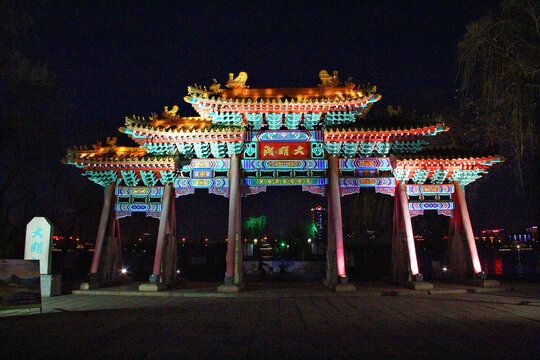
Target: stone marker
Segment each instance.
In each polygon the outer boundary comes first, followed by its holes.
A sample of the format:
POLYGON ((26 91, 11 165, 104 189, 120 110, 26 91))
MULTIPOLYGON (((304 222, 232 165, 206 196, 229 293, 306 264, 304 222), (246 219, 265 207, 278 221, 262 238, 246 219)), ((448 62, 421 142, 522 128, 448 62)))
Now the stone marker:
POLYGON ((51 275, 52 251, 52 241, 53 226, 46 217, 34 217, 27 225, 26 231, 24 260, 40 260, 41 295, 44 297, 59 295, 61 291, 61 275, 51 275))

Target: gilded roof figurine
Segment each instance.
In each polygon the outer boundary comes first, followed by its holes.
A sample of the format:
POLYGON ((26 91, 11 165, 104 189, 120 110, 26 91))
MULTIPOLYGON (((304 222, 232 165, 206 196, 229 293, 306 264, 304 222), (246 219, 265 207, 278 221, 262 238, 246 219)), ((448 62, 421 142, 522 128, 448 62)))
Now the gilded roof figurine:
POLYGON ((319 76, 322 84, 319 86, 328 87, 334 87, 338 85, 339 83, 338 71, 336 70, 333 71, 333 76, 330 75, 327 70, 322 70, 319 72, 319 76))
POLYGON ((234 78, 234 73, 229 73, 229 78, 226 85, 227 87, 232 89, 237 88, 242 88, 246 87, 245 84, 246 81, 248 76, 246 72, 240 72, 236 78, 234 78))
POLYGON ((174 105, 171 110, 168 110, 168 106, 164 106, 164 111, 161 115, 165 118, 171 119, 169 118, 175 118, 177 117, 177 113, 179 109, 180 108, 176 105, 174 105))

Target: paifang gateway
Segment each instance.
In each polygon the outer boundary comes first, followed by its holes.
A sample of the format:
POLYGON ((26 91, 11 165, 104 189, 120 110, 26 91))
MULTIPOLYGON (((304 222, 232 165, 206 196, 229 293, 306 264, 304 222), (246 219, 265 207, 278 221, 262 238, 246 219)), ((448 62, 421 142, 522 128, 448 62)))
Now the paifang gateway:
POLYGON ((463 188, 475 180, 490 167, 503 160, 500 156, 459 151, 455 149, 429 146, 429 138, 450 129, 439 118, 425 119, 415 125, 401 124, 381 127, 366 122, 364 116, 381 97, 374 86, 358 86, 350 82, 340 82, 337 71, 330 75, 325 69, 319 73, 321 84, 305 88, 251 88, 246 85, 247 73, 241 72, 236 78, 231 73, 224 88, 215 81, 210 87, 190 86, 184 100, 192 105, 201 117, 179 117, 177 105, 165 110, 161 117, 155 114, 150 117, 127 117, 119 131, 129 136, 139 146, 129 147, 116 146, 116 138, 108 138, 106 144, 96 143, 92 148, 78 147, 68 150, 65 162, 84 170, 83 175, 105 188, 105 198, 90 271, 90 281, 82 286, 89 288, 103 284, 120 276, 121 258, 119 219, 138 211, 160 219, 153 269, 149 282, 140 286, 140 291, 157 291, 172 283, 176 277, 175 197, 193 194, 196 188, 205 188, 211 193, 229 198, 227 262, 224 284, 217 290, 231 292, 242 288, 241 198, 265 191, 268 186, 301 186, 302 190, 328 197, 328 232, 326 285, 337 291, 355 290, 346 280, 340 196, 359 192, 360 188, 371 187, 375 192, 395 197, 392 245, 392 268, 395 281, 418 283, 422 281, 417 261, 411 218, 432 210, 450 218, 449 251, 448 255, 450 276, 459 279, 483 278, 463 188))

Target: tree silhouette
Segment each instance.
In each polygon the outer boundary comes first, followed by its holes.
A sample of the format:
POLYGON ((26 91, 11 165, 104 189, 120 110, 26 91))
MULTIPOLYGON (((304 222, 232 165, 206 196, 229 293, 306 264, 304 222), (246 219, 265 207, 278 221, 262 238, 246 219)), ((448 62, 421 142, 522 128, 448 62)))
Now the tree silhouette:
POLYGON ((512 165, 520 181, 521 187, 526 182, 533 186, 532 177, 536 171, 538 142, 537 108, 540 82, 540 64, 537 57, 540 52, 540 4, 533 0, 505 0, 499 10, 491 12, 479 20, 469 24, 466 35, 458 45, 462 102, 463 110, 470 112, 466 119, 467 129, 467 136, 472 137, 477 144, 498 146, 500 151, 512 165))

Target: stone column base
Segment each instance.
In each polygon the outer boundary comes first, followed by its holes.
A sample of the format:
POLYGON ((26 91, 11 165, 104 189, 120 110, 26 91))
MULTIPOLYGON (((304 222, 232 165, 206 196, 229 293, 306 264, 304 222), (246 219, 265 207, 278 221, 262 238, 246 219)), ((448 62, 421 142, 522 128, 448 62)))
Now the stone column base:
POLYGON ((167 286, 165 283, 144 283, 140 285, 138 290, 141 292, 157 292, 163 290, 164 290, 168 287, 167 286))
POLYGON ((218 285, 217 292, 222 293, 237 293, 245 287, 245 283, 241 282, 243 283, 235 284, 223 284, 219 286, 218 285))
POLYGON ((100 283, 96 281, 91 281, 89 282, 82 282, 80 286, 80 290, 87 290, 96 289, 100 287, 100 283))
POLYGON ((57 296, 61 294, 61 275, 40 274, 41 290, 41 296, 44 297, 57 296))
POLYGON ((430 290, 434 288, 433 284, 429 282, 405 281, 403 282, 399 282, 399 285, 403 286, 410 289, 417 290, 430 290))
POLYGON ((334 290, 339 293, 343 292, 347 292, 356 291, 356 287, 352 284, 348 283, 343 283, 339 284, 336 284, 334 290))
POLYGON ((481 287, 487 288, 485 287, 499 287, 501 286, 499 281, 495 280, 479 279, 469 279, 461 281, 463 284, 481 287))
POLYGON ((325 278, 324 280, 323 278, 323 282, 324 286, 325 286, 330 289, 334 290, 336 286, 337 283, 334 281, 329 281, 329 280, 325 278))

